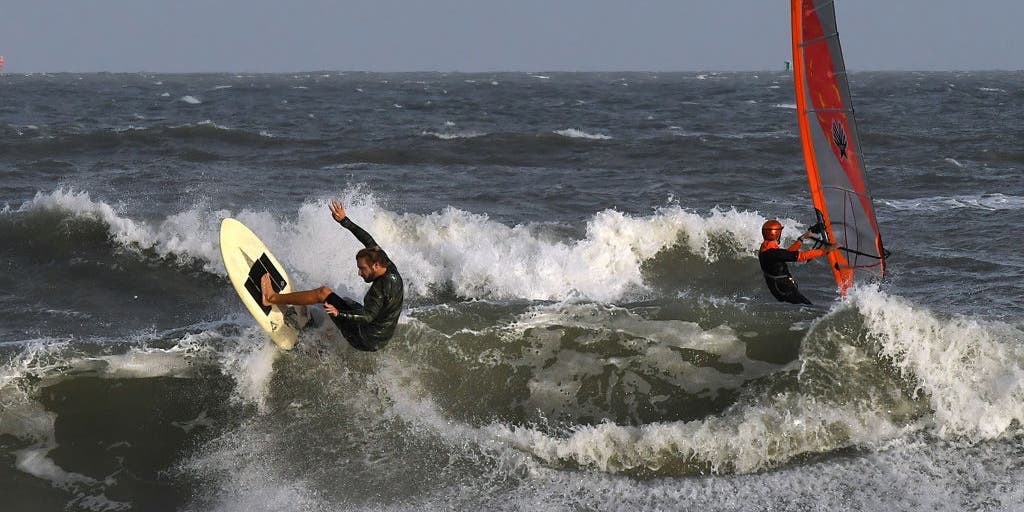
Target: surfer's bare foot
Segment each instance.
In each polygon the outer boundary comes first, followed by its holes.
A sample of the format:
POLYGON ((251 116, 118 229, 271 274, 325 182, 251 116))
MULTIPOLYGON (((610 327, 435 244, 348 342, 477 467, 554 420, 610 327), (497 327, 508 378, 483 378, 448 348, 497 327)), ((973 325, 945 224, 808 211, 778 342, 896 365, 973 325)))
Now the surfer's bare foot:
POLYGON ((273 305, 271 301, 276 295, 276 293, 273 289, 270 274, 264 274, 261 279, 262 305, 267 306, 273 305))

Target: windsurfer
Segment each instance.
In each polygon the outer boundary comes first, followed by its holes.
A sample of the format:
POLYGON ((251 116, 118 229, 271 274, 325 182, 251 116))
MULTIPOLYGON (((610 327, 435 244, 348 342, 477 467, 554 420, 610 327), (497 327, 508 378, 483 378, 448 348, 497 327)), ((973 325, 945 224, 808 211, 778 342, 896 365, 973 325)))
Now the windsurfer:
POLYGON ((804 251, 799 251, 803 241, 813 236, 813 228, 803 234, 790 246, 785 250, 778 245, 783 227, 781 223, 776 220, 769 220, 762 225, 762 233, 764 240, 759 249, 759 262, 769 289, 775 298, 779 301, 797 304, 813 304, 800 293, 796 282, 788 269, 787 262, 803 262, 822 256, 838 248, 838 244, 832 243, 821 248, 804 251))

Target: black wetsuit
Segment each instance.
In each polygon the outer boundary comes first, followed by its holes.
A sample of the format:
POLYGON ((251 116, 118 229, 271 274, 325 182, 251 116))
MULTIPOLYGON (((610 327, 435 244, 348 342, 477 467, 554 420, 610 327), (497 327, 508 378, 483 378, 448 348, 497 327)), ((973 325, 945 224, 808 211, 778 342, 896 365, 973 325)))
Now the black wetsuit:
POLYGON ((819 249, 803 252, 799 252, 800 242, 795 243, 788 249, 781 248, 775 243, 766 241, 762 246, 758 255, 760 265, 765 277, 766 283, 770 291, 777 300, 795 304, 813 304, 807 298, 800 293, 796 282, 790 273, 787 263, 792 262, 805 261, 824 254, 824 250, 819 249))
MULTIPOLYGON (((366 351, 375 351, 385 346, 393 335, 400 315, 404 298, 404 289, 403 280, 395 265, 385 254, 386 272, 374 280, 366 294, 362 305, 353 300, 341 297, 333 293, 327 298, 327 302, 339 310, 339 315, 331 318, 348 342, 356 349, 366 351)), ((346 217, 339 223, 351 232, 366 248, 379 247, 374 239, 364 230, 346 217)))

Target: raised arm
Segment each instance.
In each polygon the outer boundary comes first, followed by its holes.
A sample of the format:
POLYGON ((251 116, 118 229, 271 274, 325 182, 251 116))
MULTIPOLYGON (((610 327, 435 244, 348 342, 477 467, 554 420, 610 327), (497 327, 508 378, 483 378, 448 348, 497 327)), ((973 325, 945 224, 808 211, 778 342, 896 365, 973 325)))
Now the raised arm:
POLYGON ((370 234, 350 220, 347 215, 342 204, 336 200, 332 200, 329 206, 333 218, 352 233, 366 248, 379 246, 370 234))

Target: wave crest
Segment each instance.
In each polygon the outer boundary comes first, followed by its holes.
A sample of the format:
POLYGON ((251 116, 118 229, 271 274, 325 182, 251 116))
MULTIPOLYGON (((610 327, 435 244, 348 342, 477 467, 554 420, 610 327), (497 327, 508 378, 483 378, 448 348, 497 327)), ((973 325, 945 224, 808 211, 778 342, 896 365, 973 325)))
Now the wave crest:
POLYGON ((1024 424, 1024 335, 1020 328, 1004 323, 957 316, 945 318, 902 299, 870 288, 854 289, 851 299, 863 317, 868 334, 878 345, 881 355, 891 362, 903 377, 913 384, 916 393, 924 393, 934 413, 934 421, 940 435, 965 437, 972 440, 992 439, 1008 432, 1013 425, 1024 424))
MULTIPOLYGON (((642 266, 669 248, 677 248, 709 264, 724 256, 743 258, 753 256, 763 217, 756 213, 716 209, 704 216, 677 206, 664 207, 648 216, 636 216, 613 210, 598 211, 586 222, 584 238, 574 240, 543 224, 505 225, 478 214, 451 207, 428 214, 399 214, 383 208, 372 194, 353 189, 341 194, 348 211, 388 251, 405 278, 410 296, 428 296, 448 292, 466 298, 549 300, 585 299, 606 302, 649 291, 642 266)), ((366 286, 356 273, 352 259, 359 248, 358 242, 331 219, 324 199, 306 201, 291 218, 280 218, 266 211, 243 210, 238 212, 213 209, 206 202, 154 222, 133 219, 124 207, 95 199, 87 191, 60 190, 38 194, 15 212, 61 211, 105 223, 111 240, 124 248, 150 250, 184 264, 200 263, 207 272, 224 275, 219 248, 219 225, 224 217, 236 217, 258 233, 302 287, 326 285, 360 295, 366 286)))

